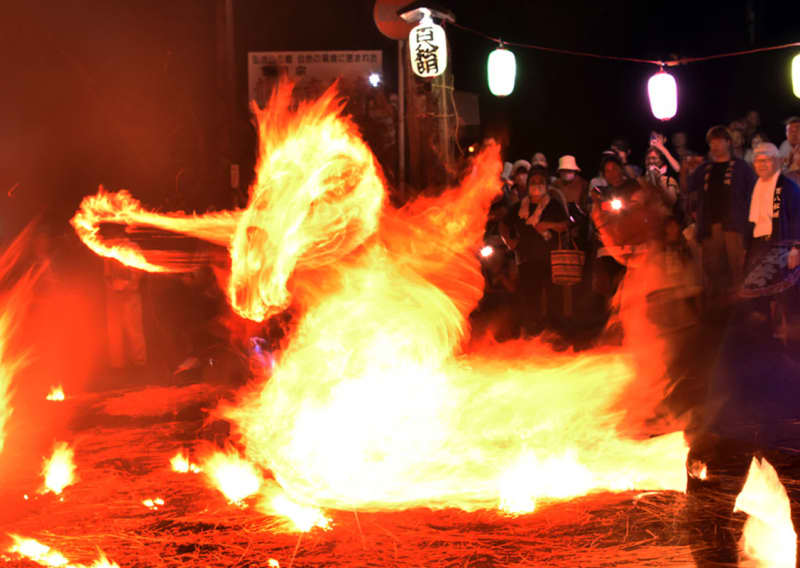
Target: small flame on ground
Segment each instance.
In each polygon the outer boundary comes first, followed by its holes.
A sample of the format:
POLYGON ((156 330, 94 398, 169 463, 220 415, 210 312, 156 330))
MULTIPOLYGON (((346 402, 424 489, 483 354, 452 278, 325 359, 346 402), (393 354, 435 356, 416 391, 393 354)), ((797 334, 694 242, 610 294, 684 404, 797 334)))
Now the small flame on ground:
MULTIPOLYGON (((43 566, 73 568, 87 568, 84 564, 71 564, 67 558, 59 552, 46 545, 41 543, 34 539, 24 538, 14 534, 9 534, 9 536, 15 542, 9 550, 10 553, 14 553, 39 564, 43 566)), ((118 564, 109 561, 101 550, 98 559, 92 564, 88 568, 120 568, 118 564)))
POLYGON ((271 568, 280 568, 280 564, 279 563, 276 559, 270 558, 268 561, 268 567, 271 568))
POLYGON ((229 451, 228 453, 216 452, 203 464, 203 469, 216 488, 224 494, 231 503, 242 505, 244 499, 258 492, 261 485, 261 476, 253 464, 243 459, 234 451, 229 451))
POLYGON ((46 398, 49 401, 65 401, 65 395, 63 389, 61 385, 52 387, 50 392, 46 398))
POLYGON ((692 460, 689 465, 688 472, 689 476, 696 479, 705 480, 708 478, 707 465, 703 462, 699 460, 692 460))
POLYGON ((263 494, 262 498, 256 507, 259 512, 269 515, 280 517, 287 521, 283 528, 290 532, 307 532, 316 527, 326 530, 331 528, 331 519, 326 516, 323 511, 316 507, 299 504, 290 499, 280 487, 272 483, 263 494))
POLYGON ((740 544, 740 565, 749 567, 790 568, 795 566, 796 554, 796 535, 791 518, 791 508, 786 489, 780 481, 777 473, 769 462, 753 458, 745 485, 737 498, 734 511, 742 511, 748 514, 740 544))
POLYGON ((142 501, 143 505, 144 505, 150 509, 157 510, 166 503, 162 498, 156 498, 152 499, 146 499, 142 501))
POLYGON ((172 470, 179 473, 198 473, 203 470, 195 464, 190 462, 189 458, 182 452, 178 452, 170 461, 172 470))
POLYGON ((487 258, 493 254, 494 250, 492 246, 488 245, 486 245, 480 249, 480 253, 481 257, 486 258, 487 258))
POLYGON ((17 535, 12 534, 8 535, 14 540, 14 544, 9 550, 9 552, 18 554, 24 557, 42 565, 56 567, 68 565, 68 561, 62 554, 39 542, 34 539, 23 538, 17 535))
POLYGON ((52 492, 57 495, 61 494, 64 488, 75 482, 75 474, 74 451, 64 442, 58 442, 54 448, 53 454, 49 460, 44 461, 42 473, 44 477, 44 484, 43 493, 52 492))

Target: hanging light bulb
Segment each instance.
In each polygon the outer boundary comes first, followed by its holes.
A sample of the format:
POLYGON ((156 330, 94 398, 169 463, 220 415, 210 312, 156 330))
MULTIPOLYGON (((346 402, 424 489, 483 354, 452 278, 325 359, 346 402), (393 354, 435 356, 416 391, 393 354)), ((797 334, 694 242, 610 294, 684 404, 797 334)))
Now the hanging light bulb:
POLYGON ((660 120, 668 120, 675 116, 677 109, 677 84, 673 76, 666 72, 662 69, 648 80, 648 91, 651 108, 653 115, 660 120))
POLYGON ((791 68, 793 89, 794 95, 798 98, 800 98, 800 54, 797 54, 793 59, 791 68))
POLYGON ((435 77, 442 74, 447 66, 447 44, 445 30, 432 19, 430 10, 426 8, 419 8, 423 15, 419 22, 411 31, 409 35, 409 41, 410 61, 413 72, 417 75, 424 78, 435 77))
POLYGON ((500 97, 507 96, 513 91, 515 82, 516 70, 516 61, 513 52, 505 48, 501 41, 499 47, 490 53, 487 63, 488 80, 490 92, 494 95, 500 97))

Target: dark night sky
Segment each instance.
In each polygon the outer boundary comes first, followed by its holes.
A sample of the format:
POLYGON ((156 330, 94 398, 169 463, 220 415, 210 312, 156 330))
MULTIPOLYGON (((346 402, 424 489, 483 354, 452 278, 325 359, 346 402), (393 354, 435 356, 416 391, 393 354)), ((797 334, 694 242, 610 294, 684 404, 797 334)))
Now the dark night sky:
MULTIPOLYGON (((219 144, 221 96, 216 68, 216 3, 212 0, 81 0, 69 3, 33 0, 5 6, 0 29, 0 67, 3 71, 3 87, 0 91, 0 197, 3 201, 2 231, 9 231, 42 210, 56 223, 64 223, 82 198, 103 182, 113 188, 127 187, 153 205, 166 209, 176 203, 195 209, 226 205, 227 161, 232 158, 246 164, 253 151, 245 100, 247 50, 322 49, 383 49, 388 88, 394 87, 396 43, 380 35, 372 19, 374 0, 282 2, 259 0, 234 0, 238 103, 235 156, 223 155, 219 144), (19 182, 12 198, 5 193, 19 182)), ((485 133, 508 135, 507 158, 529 157, 534 150, 545 150, 552 162, 561 153, 574 153, 588 174, 595 168, 597 155, 618 133, 630 136, 639 160, 651 128, 658 127, 668 134, 677 129, 689 130, 694 148, 702 151, 702 135, 709 125, 738 117, 751 107, 761 110, 768 132, 780 142, 783 117, 800 113, 800 102, 790 93, 789 62, 796 49, 691 65, 675 70, 680 90, 679 117, 665 126, 651 119, 644 86, 653 69, 642 65, 601 61, 516 49, 519 71, 516 91, 503 101, 491 97, 486 86, 485 59, 493 44, 456 29, 448 30, 457 89, 479 93, 485 133)), ((754 8, 756 46, 800 40, 800 3, 760 0, 732 0, 724 3, 683 1, 539 2, 516 0, 477 2, 445 1, 460 23, 506 39, 607 54, 659 58, 675 54, 691 56, 748 48, 747 6, 754 8)))
MULTIPOLYGON (((595 60, 516 48, 518 71, 516 91, 506 99, 496 99, 487 90, 484 62, 494 44, 458 29, 448 29, 456 88, 479 93, 484 133, 508 140, 507 158, 529 157, 536 150, 544 150, 552 162, 561 154, 573 152, 588 169, 594 169, 599 154, 615 135, 627 135, 638 151, 634 158, 640 159, 652 128, 668 133, 681 129, 689 130, 694 148, 703 152, 703 134, 712 123, 728 122, 754 107, 761 111, 768 133, 782 140, 781 119, 800 110, 800 102, 792 94, 788 72, 790 59, 799 49, 694 64, 673 70, 679 84, 679 112, 677 118, 664 125, 651 117, 645 90, 647 78, 657 69, 646 65, 595 60)), ((630 0, 602 2, 563 0, 559 2, 535 2, 528 0, 484 2, 439 1, 453 11, 458 23, 507 40, 613 55, 665 59, 674 54, 681 56, 703 55, 800 40, 800 9, 785 2, 759 0, 718 2, 662 1, 635 2, 630 0), (748 43, 748 5, 755 15, 755 44, 748 43)), ((341 48, 383 48, 389 88, 395 88, 395 44, 380 35, 372 21, 372 0, 340 2, 349 9, 332 9, 332 2, 318 2, 316 11, 308 1, 277 9, 260 0, 240 0, 239 50, 341 48)))

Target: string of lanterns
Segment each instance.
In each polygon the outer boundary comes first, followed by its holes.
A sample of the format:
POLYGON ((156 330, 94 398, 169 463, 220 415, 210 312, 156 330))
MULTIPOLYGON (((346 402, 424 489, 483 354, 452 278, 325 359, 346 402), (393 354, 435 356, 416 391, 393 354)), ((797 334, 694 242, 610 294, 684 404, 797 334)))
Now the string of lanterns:
MULTIPOLYGON (((452 26, 479 35, 499 45, 490 53, 487 60, 487 74, 489 90, 495 97, 509 96, 514 90, 517 66, 515 55, 507 46, 511 46, 600 59, 624 61, 656 65, 660 68, 648 81, 647 88, 652 113, 658 120, 668 120, 676 116, 678 103, 677 81, 664 68, 683 64, 800 46, 799 42, 735 52, 666 61, 602 55, 515 42, 507 42, 451 21, 452 26)), ((425 78, 435 77, 443 73, 447 66, 447 42, 444 28, 435 22, 429 9, 421 8, 422 18, 409 34, 409 47, 412 69, 416 75, 425 78)), ((794 95, 800 99, 800 53, 792 59, 791 74, 794 95)))

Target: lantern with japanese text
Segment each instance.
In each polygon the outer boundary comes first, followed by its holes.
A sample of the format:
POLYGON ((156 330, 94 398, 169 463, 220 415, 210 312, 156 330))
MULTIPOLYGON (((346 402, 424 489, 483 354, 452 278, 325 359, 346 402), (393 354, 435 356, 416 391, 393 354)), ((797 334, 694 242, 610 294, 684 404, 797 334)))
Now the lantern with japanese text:
POLYGON ((444 29, 433 21, 429 9, 421 9, 423 16, 417 25, 410 31, 409 38, 410 61, 413 72, 417 75, 424 78, 435 77, 442 74, 447 66, 447 43, 444 29))
POLYGON ((792 76, 793 92, 796 97, 800 99, 800 54, 797 54, 792 61, 791 72, 792 76))
POLYGON ((509 50, 504 48, 502 44, 499 47, 490 53, 487 63, 487 69, 489 88, 492 94, 499 97, 507 96, 513 91, 515 82, 516 70, 516 62, 514 54, 509 50))
POLYGON ((660 120, 668 120, 675 116, 677 109, 677 84, 673 76, 665 72, 663 69, 650 78, 648 82, 648 91, 651 108, 653 115, 660 120))

